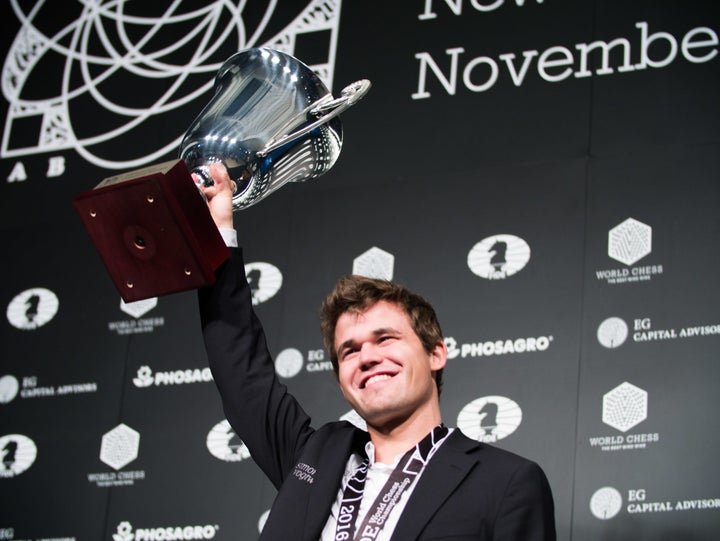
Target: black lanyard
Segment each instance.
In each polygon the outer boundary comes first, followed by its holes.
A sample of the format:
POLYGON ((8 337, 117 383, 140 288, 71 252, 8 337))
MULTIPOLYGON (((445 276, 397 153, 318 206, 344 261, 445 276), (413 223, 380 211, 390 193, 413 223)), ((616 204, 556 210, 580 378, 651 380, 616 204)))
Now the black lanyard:
POLYGON ((448 428, 441 424, 436 427, 415 446, 405 453, 393 471, 355 533, 354 526, 358 518, 360 505, 363 495, 370 460, 366 457, 347 484, 343 493, 336 525, 335 541, 374 541, 384 526, 392 510, 400 500, 402 494, 413 482, 449 432, 448 428))

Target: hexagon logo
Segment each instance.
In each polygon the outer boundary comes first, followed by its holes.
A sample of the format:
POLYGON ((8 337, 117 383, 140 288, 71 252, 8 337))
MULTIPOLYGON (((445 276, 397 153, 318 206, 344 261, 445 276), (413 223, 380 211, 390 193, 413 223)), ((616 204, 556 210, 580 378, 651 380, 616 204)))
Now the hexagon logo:
POLYGON ((645 224, 632 218, 628 219, 611 229, 608 236, 608 256, 627 265, 631 265, 652 252, 652 228, 645 224))
POLYGON ((139 448, 140 434, 136 431, 126 425, 121 423, 102 437, 100 456, 101 461, 106 464, 117 470, 122 468, 137 458, 139 448))
POLYGON ((121 299, 120 308, 122 311, 137 319, 141 317, 158 305, 158 297, 126 303, 121 299))
POLYGON ((361 275, 365 277, 392 280, 394 272, 394 255, 376 247, 373 247, 354 259, 353 264, 353 274, 361 275))
POLYGON ((622 432, 626 432, 630 429, 642 422, 647 418, 648 395, 646 391, 627 382, 625 382, 614 389, 605 394, 603 398, 602 421, 606 424, 622 432))

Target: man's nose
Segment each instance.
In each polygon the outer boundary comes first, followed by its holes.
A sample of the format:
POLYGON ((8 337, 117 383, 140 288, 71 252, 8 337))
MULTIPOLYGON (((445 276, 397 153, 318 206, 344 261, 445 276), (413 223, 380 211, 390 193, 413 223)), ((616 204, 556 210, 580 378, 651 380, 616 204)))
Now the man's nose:
POLYGON ((380 362, 380 358, 377 347, 373 343, 369 342, 366 342, 361 345, 359 353, 359 359, 362 367, 367 368, 376 364, 380 362))

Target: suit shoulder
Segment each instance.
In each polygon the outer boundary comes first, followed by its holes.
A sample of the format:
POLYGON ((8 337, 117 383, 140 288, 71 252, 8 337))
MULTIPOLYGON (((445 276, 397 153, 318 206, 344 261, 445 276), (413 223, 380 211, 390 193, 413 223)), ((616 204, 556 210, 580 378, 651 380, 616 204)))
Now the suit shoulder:
POLYGON ((458 433, 455 438, 460 444, 464 446, 482 462, 491 462, 498 466, 502 466, 506 469, 513 470, 520 468, 540 469, 540 467, 535 461, 508 450, 503 449, 492 444, 477 441, 469 438, 463 434, 458 428, 454 430, 458 433))
POLYGON ((323 424, 315 430, 311 438, 315 445, 323 445, 329 442, 334 443, 341 441, 350 441, 359 448, 363 447, 365 442, 369 441, 369 436, 367 432, 362 430, 348 421, 334 421, 323 424))

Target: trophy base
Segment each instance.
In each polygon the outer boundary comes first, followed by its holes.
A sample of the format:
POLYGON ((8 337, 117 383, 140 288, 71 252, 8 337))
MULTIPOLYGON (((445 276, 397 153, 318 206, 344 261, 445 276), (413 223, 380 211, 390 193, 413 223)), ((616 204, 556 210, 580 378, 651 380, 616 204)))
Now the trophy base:
POLYGON ((213 221, 206 203, 193 181, 184 160, 178 159, 105 179, 93 189, 73 196, 73 204, 123 300, 130 302, 203 287, 215 282, 215 271, 229 256, 229 251, 213 221))

